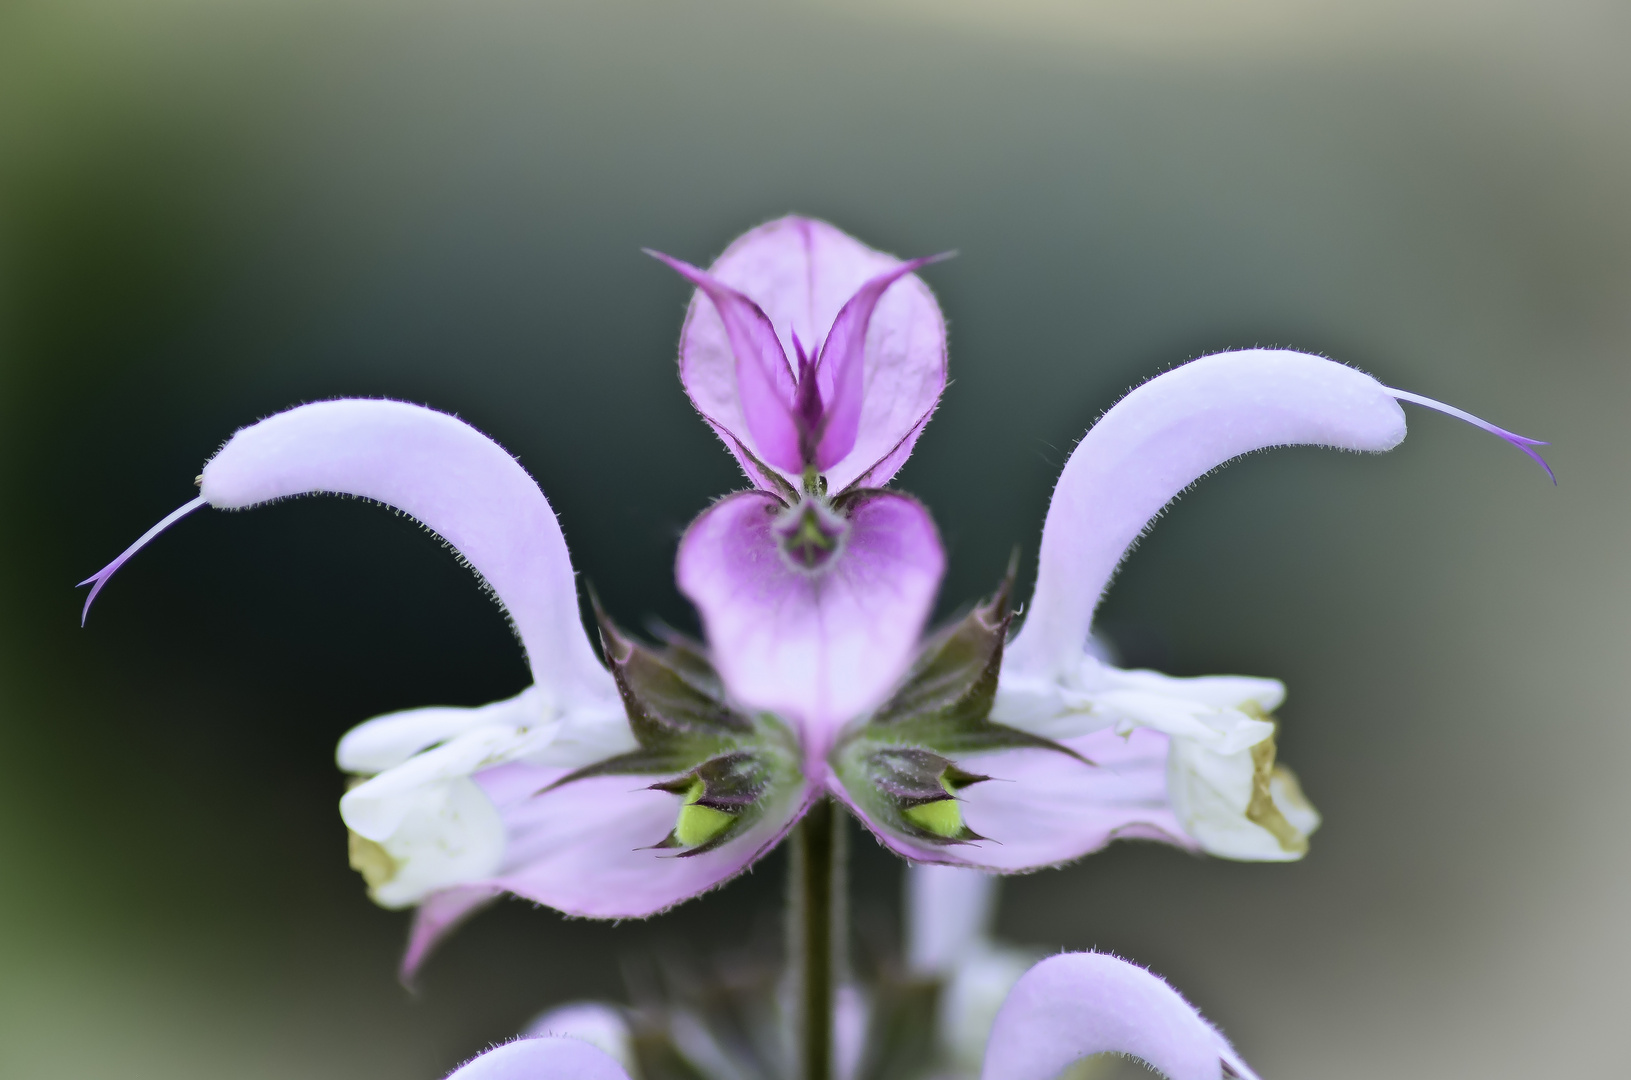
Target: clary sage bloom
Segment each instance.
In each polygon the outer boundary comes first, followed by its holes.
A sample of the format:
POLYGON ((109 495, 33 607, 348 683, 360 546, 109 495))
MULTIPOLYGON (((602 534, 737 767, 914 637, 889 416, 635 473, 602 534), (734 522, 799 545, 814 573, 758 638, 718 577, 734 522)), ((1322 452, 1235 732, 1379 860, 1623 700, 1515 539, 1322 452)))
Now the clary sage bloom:
MULTIPOLYGON (((706 271, 658 255, 695 286, 678 351, 681 380, 695 406, 741 464, 752 488, 719 499, 692 523, 678 546, 677 583, 699 610, 707 641, 636 642, 597 612, 602 659, 584 631, 572 566, 555 513, 521 465, 491 439, 449 415, 389 400, 338 400, 300 406, 238 431, 201 472, 199 497, 164 520, 93 579, 92 599, 119 566, 161 530, 200 506, 231 510, 317 492, 376 500, 412 517, 456 549, 508 613, 535 680, 520 696, 482 707, 414 709, 369 720, 341 740, 338 764, 359 780, 340 801, 356 865, 380 905, 418 909, 404 971, 456 920, 505 891, 581 917, 648 916, 725 882, 773 847, 818 797, 839 799, 884 843, 912 861, 1013 872, 1067 863, 1122 837, 1149 838, 1238 860, 1298 859, 1320 819, 1274 752, 1281 683, 1245 677, 1178 678, 1111 667, 1088 649, 1093 612, 1117 564, 1165 505, 1203 475, 1243 453, 1294 443, 1380 453, 1404 439, 1403 399, 1463 417, 1533 454, 1533 442, 1324 358, 1271 349, 1200 358, 1143 383, 1106 412, 1069 456, 1045 518, 1035 591, 1016 634, 1008 584, 953 625, 923 636, 946 560, 932 518, 918 501, 885 487, 908 456, 946 385, 945 323, 917 269, 817 221, 791 216, 747 232, 706 271)), ((1120 987, 1153 1010, 1189 1015, 1176 994, 1103 958, 1057 959, 1026 978, 1077 980, 1089 997, 1120 987)), ((1016 1038, 1014 1023, 999 1018, 994 1040, 1016 1038)))
MULTIPOLYGON (((1044 958, 993 940, 988 933, 998 880, 975 870, 918 865, 907 874, 907 980, 895 989, 850 987, 838 1000, 840 1015, 851 1006, 851 1023, 839 1022, 835 1080, 865 1080, 910 1075, 942 1080, 1090 1080, 1102 1055, 1136 1057, 1173 1080, 1217 1080, 1255 1076, 1220 1034, 1160 978, 1124 960, 1098 953, 1068 953, 1044 958), (935 1007, 927 1045, 910 1031, 921 1011, 887 1009, 904 986, 935 1007), (891 1060, 888 1051, 908 1048, 905 1060, 891 1060)), ((538 1019, 524 1038, 481 1056, 453 1074, 452 1080, 512 1077, 540 1080, 584 1076, 646 1079, 668 1076, 749 1077, 787 1075, 786 1065, 731 1054, 730 1046, 744 1044, 740 1017, 727 1018, 717 1036, 695 1009, 671 1008, 656 1027, 633 1011, 591 1001, 555 1008, 538 1019)), ((788 1052, 775 1038, 785 1023, 745 1033, 773 1046, 772 1057, 788 1052)))

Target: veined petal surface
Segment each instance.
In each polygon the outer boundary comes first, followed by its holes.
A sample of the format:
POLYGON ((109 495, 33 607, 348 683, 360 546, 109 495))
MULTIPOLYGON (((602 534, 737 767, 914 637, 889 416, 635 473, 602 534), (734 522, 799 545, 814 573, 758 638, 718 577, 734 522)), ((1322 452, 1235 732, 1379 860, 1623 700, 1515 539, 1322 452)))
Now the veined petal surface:
POLYGON ((1068 459, 1053 496, 1043 529, 1035 591, 1024 624, 1009 648, 1006 663, 1012 670, 1046 674, 1063 673, 1078 661, 1088 637, 1093 612, 1115 568, 1144 529, 1169 501, 1211 470, 1240 455, 1273 446, 1311 444, 1356 451, 1388 451, 1405 437, 1405 419, 1393 393, 1365 373, 1319 357, 1283 350, 1251 350, 1204 357, 1152 379, 1130 392, 1092 427, 1068 459))
POLYGON ((584 1040, 561 1037, 521 1038, 488 1051, 451 1073, 446 1080, 629 1080, 629 1074, 612 1058, 584 1040))
POLYGON ((1098 1053, 1115 1053, 1139 1058, 1170 1080, 1221 1080, 1229 1076, 1258 1080, 1225 1039, 1181 995, 1156 975, 1111 955, 1097 953, 1066 953, 1043 960, 1022 976, 999 1011, 986 1050, 982 1080, 1054 1080, 1072 1063, 1098 1053))
POLYGON ((799 565, 783 553, 775 530, 782 515, 790 512, 768 493, 744 492, 718 501, 691 525, 681 542, 677 565, 678 586, 701 612, 715 665, 729 690, 745 706, 773 711, 801 726, 808 757, 817 770, 840 725, 882 702, 911 661, 943 571, 944 557, 932 519, 917 501, 891 492, 867 493, 848 509, 847 531, 833 556, 814 570, 799 565))
MULTIPOLYGON (((853 442, 846 455, 826 472, 830 490, 837 492, 853 485, 876 487, 885 484, 904 462, 937 402, 946 382, 945 323, 932 293, 916 275, 908 275, 884 292, 873 310, 866 336, 861 374, 863 394, 853 442)), ((786 357, 795 355, 793 336, 813 350, 825 340, 842 307, 870 280, 900 265, 901 260, 870 248, 825 222, 791 215, 762 225, 739 238, 708 268, 709 275, 755 302, 771 321, 786 357)), ((693 403, 726 442, 754 483, 765 485, 743 450, 766 462, 770 460, 752 437, 736 379, 736 361, 725 324, 715 306, 699 291, 691 301, 681 339, 679 375, 693 403)), ((797 485, 797 474, 784 470, 786 478, 797 485)))
POLYGON ((449 543, 482 578, 506 610, 525 649, 537 684, 545 693, 564 701, 615 696, 610 677, 600 666, 582 628, 572 567, 558 522, 542 491, 516 460, 491 439, 456 418, 426 408, 388 400, 345 399, 311 404, 280 413, 236 433, 202 471, 201 497, 221 510, 245 508, 292 496, 316 493, 346 494, 381 502, 409 515, 449 543))

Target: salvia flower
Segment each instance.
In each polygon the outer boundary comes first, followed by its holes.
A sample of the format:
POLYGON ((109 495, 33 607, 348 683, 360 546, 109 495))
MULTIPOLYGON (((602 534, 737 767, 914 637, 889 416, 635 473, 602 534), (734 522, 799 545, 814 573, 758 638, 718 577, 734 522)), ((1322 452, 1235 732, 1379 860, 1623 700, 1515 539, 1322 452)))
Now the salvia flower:
MULTIPOLYGON (((1274 753, 1281 683, 1237 676, 1183 679, 1110 667, 1089 646, 1093 610, 1120 560, 1165 504, 1210 470, 1251 451, 1294 443, 1380 453, 1405 437, 1401 398, 1445 411, 1491 430, 1532 455, 1533 442, 1319 356, 1256 349, 1205 357, 1147 381, 1106 412, 1069 456, 1045 520, 1035 592, 1016 635, 1009 583, 950 627, 922 636, 945 564, 931 516, 911 497, 883 488, 909 455, 946 382, 945 327, 936 302, 911 263, 876 252, 822 222, 791 216, 746 233, 706 271, 659 255, 696 287, 680 342, 680 379, 695 405, 741 464, 753 487, 715 502, 689 527, 678 548, 677 583, 699 611, 707 641, 635 642, 597 611, 603 665, 582 626, 574 575, 560 527, 545 497, 517 461, 486 436, 449 415, 399 402, 349 399, 300 406, 239 431, 204 468, 198 498, 173 513, 91 580, 91 598, 135 551, 180 517, 203 506, 236 510, 313 492, 351 495, 383 503, 414 518, 458 551, 508 613, 535 679, 518 697, 476 709, 424 708, 374 718, 341 740, 338 763, 360 781, 341 799, 355 864, 381 905, 419 908, 404 971, 456 920, 505 891, 582 917, 645 917, 724 882, 774 846, 817 797, 841 799, 881 841, 911 860, 1014 872, 1072 861, 1119 837, 1144 837, 1238 859, 1297 859, 1319 819, 1274 753)), ((1094 966, 1084 980, 1141 979, 1094 966)))

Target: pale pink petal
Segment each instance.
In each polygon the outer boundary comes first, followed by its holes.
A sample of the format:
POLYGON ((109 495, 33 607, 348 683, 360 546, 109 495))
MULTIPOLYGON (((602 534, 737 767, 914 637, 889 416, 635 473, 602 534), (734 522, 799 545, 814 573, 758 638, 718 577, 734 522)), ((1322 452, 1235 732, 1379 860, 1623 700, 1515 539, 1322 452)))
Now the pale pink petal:
POLYGON ((519 1039, 487 1051, 450 1074, 447 1080, 629 1080, 628 1073, 612 1058, 587 1042, 574 1038, 542 1037, 519 1039))
POLYGON ((549 694, 604 694, 611 684, 589 644, 581 623, 573 571, 559 523, 541 490, 514 458, 490 438, 450 415, 396 401, 349 399, 310 404, 281 413, 237 432, 203 470, 201 495, 212 507, 241 509, 292 496, 315 493, 349 494, 386 504, 414 518, 451 545, 480 576, 506 610, 527 653, 536 682, 549 694))
POLYGON ((498 897, 502 890, 492 886, 481 885, 452 888, 430 895, 415 909, 407 946, 399 966, 399 978, 406 985, 412 985, 423 962, 446 935, 481 908, 498 897))
POLYGON ((654 848, 675 826, 682 799, 677 795, 649 788, 662 777, 619 775, 583 778, 546 791, 566 771, 512 763, 479 773, 475 779, 498 807, 509 831, 504 867, 489 884, 571 915, 600 918, 630 918, 650 916, 720 885, 743 871, 782 839, 805 808, 810 792, 802 782, 769 792, 756 823, 720 847, 694 855, 654 848))
POLYGON ((771 710, 801 725, 811 762, 820 762, 839 726, 882 702, 911 661, 943 570, 944 557, 932 519, 919 503, 902 495, 880 493, 862 498, 849 512, 848 532, 834 555, 816 570, 797 565, 781 552, 773 527, 784 510, 778 501, 764 493, 746 492, 719 501, 692 524, 680 545, 676 575, 681 589, 700 609, 715 664, 731 693, 746 706, 771 710))
POLYGON ((729 351, 735 361, 732 367, 736 404, 755 453, 765 463, 797 476, 803 468, 800 437, 793 410, 796 390, 787 355, 765 313, 751 299, 692 265, 658 252, 647 251, 693 283, 707 299, 722 326, 729 351))
MULTIPOLYGON (((865 486, 883 486, 906 459, 923 425, 937 403, 946 381, 945 326, 931 291, 913 274, 884 293, 868 323, 863 366, 863 395, 856 440, 849 454, 826 474, 834 493, 863 480, 865 486)), ((793 355, 793 334, 812 347, 824 341, 841 309, 869 280, 900 265, 901 260, 867 247, 828 223, 792 215, 763 225, 739 237, 709 269, 710 275, 752 299, 771 320, 786 355, 793 355)), ((749 453, 765 456, 750 438, 736 386, 736 362, 726 330, 713 304, 699 293, 692 299, 680 344, 680 374, 692 402, 719 432, 739 438, 749 453)), ((741 449, 726 441, 756 483, 760 483, 741 449)))
POLYGON ((851 808, 885 845, 910 860, 1012 873, 1059 865, 1092 853, 1115 839, 1150 839, 1192 849, 1196 846, 1183 830, 1171 808, 1166 793, 1167 736, 1139 728, 1126 737, 1106 729, 1061 743, 1094 764, 1089 765, 1056 750, 1008 749, 958 758, 961 769, 991 778, 958 791, 964 823, 984 840, 944 845, 931 844, 897 833, 868 818, 834 778, 828 787, 851 808))
POLYGON ((821 348, 818 371, 829 384, 822 387, 825 407, 823 432, 816 449, 816 464, 824 473, 845 460, 854 448, 858 437, 865 399, 864 364, 868 330, 880 299, 892 285, 902 277, 943 256, 914 259, 876 276, 866 282, 839 312, 821 348))
POLYGON ((1039 962, 1021 977, 1000 1009, 988 1040, 981 1080, 1054 1080, 1071 1064, 1093 1054, 1112 1053, 1138 1058, 1170 1080, 1221 1080, 1226 1077, 1256 1080, 1256 1074, 1242 1061, 1224 1037, 1160 977, 1116 957, 1100 953, 1064 953, 1039 962))
POLYGON ((1356 451, 1387 451, 1405 438, 1405 418, 1391 391, 1363 372, 1315 356, 1279 350, 1251 350, 1204 357, 1150 380, 1128 394, 1098 421, 1073 451, 1057 484, 1043 529, 1035 592, 1020 632, 1009 648, 1008 662, 1016 670, 1045 673, 1065 670, 1078 661, 1088 637, 1092 614, 1118 562, 1163 507, 1198 478, 1237 456, 1268 447, 1308 443, 1356 451))

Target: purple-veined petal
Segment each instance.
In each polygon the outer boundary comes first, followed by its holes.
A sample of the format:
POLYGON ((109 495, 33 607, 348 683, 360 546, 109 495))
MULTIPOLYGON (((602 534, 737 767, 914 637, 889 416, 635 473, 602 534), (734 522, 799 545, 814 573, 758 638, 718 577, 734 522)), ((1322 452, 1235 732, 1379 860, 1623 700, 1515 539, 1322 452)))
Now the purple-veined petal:
POLYGON ((753 300, 696 267, 662 253, 647 251, 691 282, 707 298, 723 328, 728 350, 735 360, 730 369, 734 378, 735 399, 745 430, 759 459, 768 464, 797 476, 804 468, 798 427, 794 414, 796 387, 786 354, 768 317, 753 300))
POLYGON ((814 571, 798 566, 781 552, 775 533, 777 520, 789 512, 767 493, 745 492, 718 501, 692 524, 682 540, 676 565, 679 588, 700 609, 715 665, 733 695, 745 705, 775 712, 801 725, 810 762, 819 764, 839 726, 880 703, 912 660, 944 567, 944 557, 932 519, 917 501, 890 492, 865 496, 849 512, 847 533, 832 557, 814 571))
POLYGON ((509 832, 504 866, 489 884, 571 915, 599 918, 637 918, 655 914, 720 885, 743 871, 782 839, 806 806, 810 794, 807 785, 770 793, 757 821, 740 835, 715 849, 687 856, 670 849, 653 849, 675 827, 681 796, 649 788, 657 777, 620 775, 590 777, 545 790, 566 771, 511 763, 474 777, 497 806, 509 832))
POLYGON ((1386 452, 1405 438, 1405 418, 1391 391, 1363 372, 1316 356, 1280 350, 1251 350, 1207 356, 1154 378, 1127 394, 1090 429, 1066 462, 1044 523, 1035 592, 1022 628, 1010 646, 1005 664, 1037 674, 1063 672, 1080 659, 1095 607, 1119 561, 1161 509, 1195 480, 1237 456, 1267 447, 1307 444, 1357 451, 1386 452))
POLYGON ((1061 742, 1093 764, 1089 765, 1057 751, 1038 749, 1008 749, 957 758, 959 768, 992 778, 964 788, 957 793, 964 822, 985 840, 945 845, 930 844, 895 832, 865 816, 835 778, 828 781, 832 793, 845 801, 884 844, 909 860, 1011 873, 1035 870, 1073 861, 1117 839, 1151 839, 1195 850, 1170 805, 1166 790, 1168 737, 1140 728, 1125 736, 1106 730, 1061 742))
POLYGON ((200 484, 202 502, 220 509, 242 509, 293 496, 317 493, 349 494, 386 504, 415 519, 450 544, 481 577, 506 610, 527 653, 536 682, 548 694, 563 697, 610 695, 612 681, 599 664, 582 628, 572 567, 561 530, 549 503, 527 472, 494 441, 456 418, 426 408, 388 400, 341 399, 296 407, 238 431, 204 468, 200 484))
POLYGON ((1253 1080, 1257 1077, 1225 1039, 1176 991, 1158 976, 1116 957, 1100 953, 1065 953, 1041 961, 1022 976, 999 1011, 988 1044, 980 1080, 1053 1080, 1075 1061, 1099 1053, 1123 1054, 1141 1059, 1170 1080, 1220 1080, 1232 1076, 1253 1080))
MULTIPOLYGON (((936 301, 923 281, 909 274, 880 298, 867 328, 862 377, 864 391, 855 444, 846 458, 826 473, 833 492, 852 486, 883 486, 904 463, 922 427, 935 408, 946 381, 945 326, 936 301)), ((793 355, 793 335, 812 346, 824 341, 840 310, 870 280, 900 265, 900 259, 871 249, 828 223, 791 215, 755 228, 737 239, 709 268, 711 276, 751 298, 772 321, 785 355, 793 355)), ((719 433, 756 484, 765 485, 742 450, 765 457, 750 439, 735 385, 735 360, 726 331, 714 307, 699 293, 691 302, 681 340, 679 374, 694 405, 719 433)), ((788 471, 796 485, 798 472, 788 471)))
POLYGON ((629 1075, 614 1059, 587 1042, 575 1038, 543 1037, 519 1039, 487 1051, 454 1071, 446 1080, 629 1080, 629 1075))
POLYGON ((945 254, 915 259, 876 276, 865 283, 839 312, 821 348, 819 369, 831 385, 823 388, 825 401, 824 426, 816 451, 816 466, 825 473, 849 456, 857 441, 865 400, 864 363, 868 329, 879 302, 887 290, 902 277, 928 264, 949 257, 945 254))
POLYGON ((590 1044, 614 1059, 627 1071, 636 1069, 632 1035, 625 1010, 600 1001, 577 1001, 554 1007, 534 1019, 522 1033, 523 1038, 550 1037, 573 1038, 590 1044))
POLYGON ((411 987, 423 962, 442 939, 466 919, 501 895, 502 889, 487 885, 453 887, 431 895, 415 908, 407 945, 399 967, 399 978, 403 984, 411 987))

